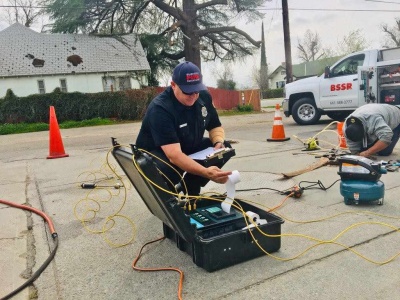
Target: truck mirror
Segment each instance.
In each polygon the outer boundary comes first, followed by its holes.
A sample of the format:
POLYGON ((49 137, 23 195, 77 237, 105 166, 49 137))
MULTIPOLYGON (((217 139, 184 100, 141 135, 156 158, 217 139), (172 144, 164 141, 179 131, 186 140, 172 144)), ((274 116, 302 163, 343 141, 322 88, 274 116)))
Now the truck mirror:
POLYGON ((324 72, 324 78, 329 78, 330 76, 330 67, 328 66, 326 66, 324 72))

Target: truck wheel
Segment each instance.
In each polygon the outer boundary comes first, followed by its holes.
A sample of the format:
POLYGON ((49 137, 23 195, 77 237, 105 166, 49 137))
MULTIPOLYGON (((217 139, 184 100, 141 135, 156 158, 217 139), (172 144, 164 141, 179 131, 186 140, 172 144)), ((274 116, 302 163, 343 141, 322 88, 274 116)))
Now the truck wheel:
POLYGON ((350 115, 351 112, 350 111, 347 111, 343 112, 328 112, 326 113, 328 117, 336 121, 343 121, 346 117, 350 115))
POLYGON ((301 125, 311 125, 317 123, 321 116, 320 112, 317 109, 313 100, 309 98, 301 98, 294 103, 292 111, 292 115, 295 122, 301 125))

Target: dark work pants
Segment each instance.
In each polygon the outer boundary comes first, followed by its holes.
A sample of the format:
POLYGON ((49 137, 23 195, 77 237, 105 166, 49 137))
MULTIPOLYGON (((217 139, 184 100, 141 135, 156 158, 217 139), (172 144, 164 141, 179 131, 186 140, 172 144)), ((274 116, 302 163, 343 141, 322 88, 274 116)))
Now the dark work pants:
MULTIPOLYGON (((175 185, 181 182, 181 178, 179 175, 183 175, 184 171, 174 165, 172 165, 179 173, 178 175, 172 168, 159 160, 160 159, 153 158, 157 165, 160 171, 167 177, 166 182, 173 192, 175 192, 175 185), (172 183, 171 185, 170 180, 172 183)), ((205 186, 208 183, 209 179, 197 175, 186 173, 184 177, 184 181, 186 185, 188 194, 191 195, 199 195, 201 187, 205 186)), ((212 146, 211 142, 209 138, 203 138, 202 142, 200 146, 195 152, 200 151, 212 146)), ((152 154, 158 157, 169 164, 171 164, 166 156, 162 150, 157 150, 151 151, 152 154)), ((185 193, 185 189, 181 190, 185 193)), ((182 183, 181 185, 183 188, 184 186, 182 183)))
MULTIPOLYGON (((377 155, 383 156, 387 156, 391 154, 392 154, 393 150, 397 143, 400 137, 400 125, 399 125, 394 129, 393 130, 393 135, 391 143, 384 149, 377 153, 377 155)), ((366 150, 370 148, 373 144, 372 145, 365 149, 366 150)))

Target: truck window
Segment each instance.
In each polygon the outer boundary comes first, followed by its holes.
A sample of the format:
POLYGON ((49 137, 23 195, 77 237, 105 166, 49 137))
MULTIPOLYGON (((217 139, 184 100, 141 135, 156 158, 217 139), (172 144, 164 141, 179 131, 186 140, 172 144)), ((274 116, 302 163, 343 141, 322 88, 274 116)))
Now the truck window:
POLYGON ((360 54, 355 56, 349 57, 341 62, 337 65, 331 69, 331 77, 343 76, 346 75, 357 74, 357 70, 358 66, 362 66, 364 62, 365 56, 365 54, 360 54))

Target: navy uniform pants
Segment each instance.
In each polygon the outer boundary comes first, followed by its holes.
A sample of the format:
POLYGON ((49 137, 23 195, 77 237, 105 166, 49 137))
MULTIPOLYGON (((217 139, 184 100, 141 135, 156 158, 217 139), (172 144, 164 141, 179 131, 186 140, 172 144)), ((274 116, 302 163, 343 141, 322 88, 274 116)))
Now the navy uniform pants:
MULTIPOLYGON (((167 165, 158 159, 154 158, 154 162, 156 162, 158 169, 164 174, 165 180, 167 184, 173 192, 182 192, 186 193, 184 186, 186 185, 187 190, 187 194, 195 196, 200 194, 201 187, 204 187, 209 181, 209 179, 197 175, 186 173, 175 165, 171 165, 178 171, 178 173, 174 171, 171 167, 167 165), (185 176, 183 178, 185 185, 181 180, 183 175, 185 176)), ((196 151, 197 152, 213 146, 209 138, 203 138, 202 142, 200 146, 196 151)), ((150 152, 170 165, 170 163, 168 159, 162 150, 155 150, 150 152)), ((230 147, 229 143, 225 142, 225 147, 230 147)), ((222 168, 223 164, 222 163, 216 167, 222 168)))

